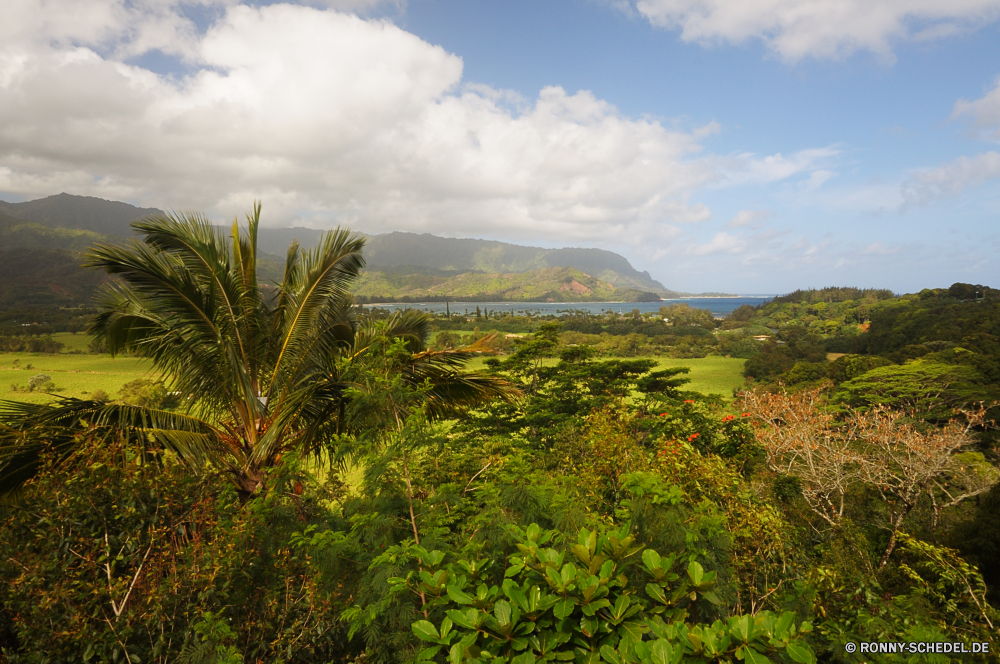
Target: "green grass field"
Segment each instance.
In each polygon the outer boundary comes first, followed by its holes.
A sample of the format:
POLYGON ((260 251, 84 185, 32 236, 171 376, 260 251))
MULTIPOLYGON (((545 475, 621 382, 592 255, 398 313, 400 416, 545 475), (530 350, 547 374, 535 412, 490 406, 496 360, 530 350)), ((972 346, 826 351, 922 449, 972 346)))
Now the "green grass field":
MULTIPOLYGON (((733 388, 740 387, 745 383, 742 373, 745 360, 741 359, 715 356, 710 356, 703 358, 679 359, 658 357, 654 359, 661 368, 689 367, 691 371, 686 376, 692 380, 684 388, 706 394, 720 394, 727 397, 731 397, 733 388)), ((469 363, 469 369, 482 369, 485 359, 476 359, 469 363)), ((553 358, 545 360, 546 365, 556 364, 557 360, 553 358)))
POLYGON ((74 351, 86 352, 92 339, 91 337, 84 333, 73 334, 68 332, 56 333, 51 335, 53 339, 64 344, 63 352, 68 353, 74 351))
MULTIPOLYGON (((54 397, 41 393, 30 393, 11 390, 11 384, 24 388, 32 376, 41 373, 49 375, 57 389, 56 395, 83 398, 101 389, 114 399, 122 385, 137 378, 149 378, 153 376, 148 363, 136 358, 72 353, 71 351, 86 351, 91 339, 85 334, 56 333, 52 337, 64 344, 64 353, 55 355, 20 353, 0 353, 0 398, 36 403, 51 401, 54 397)), ((689 359, 655 358, 659 366, 665 368, 684 366, 691 368, 688 389, 706 394, 731 395, 734 387, 742 386, 744 382, 742 371, 745 360, 713 356, 689 359)), ((483 368, 484 359, 475 359, 467 366, 474 370, 483 368)), ((546 364, 556 363, 556 359, 549 359, 546 364)))
POLYGON ((713 356, 701 358, 682 359, 666 358, 655 358, 661 368, 688 367, 692 370, 686 375, 692 380, 685 388, 705 394, 719 394, 731 398, 733 389, 743 386, 745 380, 742 372, 746 360, 736 358, 713 356))
POLYGON ((130 357, 113 358, 107 355, 63 354, 52 355, 21 353, 0 353, 0 398, 33 403, 51 402, 55 397, 43 393, 12 391, 11 384, 25 389, 30 378, 38 373, 50 376, 57 390, 54 395, 71 397, 84 398, 98 390, 104 390, 111 398, 115 398, 122 385, 137 378, 150 377, 149 363, 139 359, 130 357))

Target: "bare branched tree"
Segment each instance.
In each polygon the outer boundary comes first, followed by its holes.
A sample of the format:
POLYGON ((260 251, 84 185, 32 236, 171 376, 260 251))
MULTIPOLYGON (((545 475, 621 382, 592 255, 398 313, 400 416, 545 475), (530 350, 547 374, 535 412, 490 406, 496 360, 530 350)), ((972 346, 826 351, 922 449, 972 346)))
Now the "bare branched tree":
POLYGON ((766 452, 767 463, 773 471, 795 477, 800 481, 803 497, 813 512, 833 528, 838 527, 844 517, 846 497, 853 486, 864 485, 876 492, 885 506, 888 516, 885 525, 891 536, 880 561, 879 568, 884 567, 893 551, 904 521, 925 494, 931 500, 935 525, 941 510, 987 491, 1000 479, 1000 472, 977 453, 966 451, 973 442, 972 431, 984 424, 985 408, 955 411, 955 417, 943 426, 920 425, 916 414, 879 406, 863 411, 853 411, 841 419, 823 406, 824 387, 792 394, 751 391, 744 394, 744 408, 754 417, 756 438, 766 452))

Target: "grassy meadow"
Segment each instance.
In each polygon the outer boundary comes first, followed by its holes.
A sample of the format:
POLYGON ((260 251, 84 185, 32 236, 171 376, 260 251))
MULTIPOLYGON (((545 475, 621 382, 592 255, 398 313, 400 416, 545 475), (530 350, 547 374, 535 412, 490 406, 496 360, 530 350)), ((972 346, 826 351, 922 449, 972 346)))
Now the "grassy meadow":
MULTIPOLYGON (((651 358, 658 362, 658 368, 689 367, 691 371, 687 376, 692 381, 684 388, 706 394, 720 394, 728 397, 732 395, 733 388, 744 386, 743 368, 746 360, 727 357, 709 356, 702 358, 681 359, 660 357, 651 358)), ((481 369, 484 365, 485 358, 474 360, 468 364, 470 369, 481 369)), ((545 364, 555 364, 558 360, 554 358, 546 359, 545 364)))
POLYGON ((86 398, 97 390, 103 390, 112 398, 116 397, 121 386, 137 378, 150 377, 149 362, 133 357, 112 357, 108 355, 76 354, 74 350, 85 351, 90 341, 85 334, 55 333, 53 338, 65 344, 64 352, 59 354, 0 353, 0 398, 33 403, 45 403, 53 400, 54 396, 38 392, 13 391, 12 384, 24 389, 33 375, 42 374, 50 376, 56 388, 55 396, 86 398))
MULTIPOLYGON (((45 393, 17 391, 11 389, 12 384, 25 389, 30 378, 39 373, 49 375, 57 388, 56 395, 83 398, 101 389, 115 399, 121 386, 137 378, 151 378, 149 363, 132 357, 84 354, 91 339, 84 334, 57 333, 52 337, 64 344, 64 352, 57 354, 0 353, 0 398, 35 403, 50 402, 54 397, 45 393)), ((684 366, 691 368, 689 389, 706 394, 732 395, 732 389, 743 385, 742 371, 745 360, 725 357, 710 356, 690 359, 654 358, 661 368, 684 366)), ((482 369, 484 360, 478 359, 470 362, 469 369, 482 369)), ((556 363, 555 358, 547 362, 556 363)))

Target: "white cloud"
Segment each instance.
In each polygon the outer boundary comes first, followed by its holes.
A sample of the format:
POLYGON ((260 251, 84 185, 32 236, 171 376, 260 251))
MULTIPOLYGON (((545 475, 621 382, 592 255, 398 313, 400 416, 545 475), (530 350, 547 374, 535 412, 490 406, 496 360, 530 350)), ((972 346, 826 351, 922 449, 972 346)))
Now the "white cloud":
POLYGON ((204 33, 183 14, 194 2, 171 0, 120 3, 17 0, 12 9, 0 8, 0 26, 20 21, 0 50, 0 190, 28 198, 66 191, 170 208, 199 209, 227 218, 261 197, 271 223, 348 224, 365 231, 412 230, 451 234, 634 245, 668 241, 679 234, 675 223, 708 220, 712 211, 691 198, 703 187, 737 183, 767 183, 816 170, 837 152, 831 149, 807 150, 793 155, 717 157, 704 154, 700 140, 720 129, 715 123, 687 129, 670 129, 655 118, 630 118, 591 93, 547 86, 535 99, 462 81, 462 59, 385 21, 294 5, 249 6, 203 0, 224 12, 204 33), (162 76, 124 61, 151 48, 163 48, 166 37, 193 71, 187 76, 162 76), (77 12, 77 21, 47 20, 62 7, 77 12))
POLYGON ((748 184, 765 184, 788 179, 801 174, 810 174, 805 186, 815 188, 834 174, 824 167, 830 164, 842 153, 837 147, 826 147, 801 150, 786 157, 780 153, 763 157, 748 153, 716 159, 716 166, 721 176, 719 185, 748 184))
POLYGON ((726 232, 717 232, 708 243, 695 245, 689 249, 689 253, 698 256, 702 256, 716 254, 738 254, 743 253, 746 249, 746 238, 730 234, 726 232))
POLYGON ((870 51, 890 60, 893 43, 902 40, 929 40, 957 34, 980 26, 1000 16, 1000 0, 879 0, 875 2, 863 0, 637 0, 634 7, 655 26, 678 31, 685 41, 709 44, 722 42, 739 43, 758 38, 771 50, 786 60, 795 61, 808 57, 821 58, 842 58, 858 51, 870 51))
POLYGON ((750 228, 759 228, 763 220, 773 216, 773 212, 769 210, 741 210, 734 215, 727 224, 728 227, 733 228, 749 227, 750 228))
POLYGON ((970 117, 977 134, 984 138, 991 140, 1000 140, 1000 79, 998 79, 994 87, 981 98, 972 101, 960 100, 956 102, 952 115, 952 119, 964 116, 970 117))
POLYGON ((1000 178, 1000 153, 991 151, 972 157, 960 157, 937 168, 915 172, 902 183, 903 209, 917 205, 928 205, 936 201, 960 195, 967 189, 980 185, 990 180, 1000 178))

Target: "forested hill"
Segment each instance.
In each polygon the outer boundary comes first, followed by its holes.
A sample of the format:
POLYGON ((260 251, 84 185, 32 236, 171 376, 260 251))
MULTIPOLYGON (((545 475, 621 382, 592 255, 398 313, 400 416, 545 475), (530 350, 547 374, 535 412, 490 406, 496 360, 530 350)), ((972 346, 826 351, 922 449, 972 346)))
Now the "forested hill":
POLYGON ((647 291, 663 292, 667 290, 661 283, 652 279, 648 272, 638 272, 624 257, 607 250, 588 248, 572 248, 550 249, 515 245, 503 242, 471 239, 443 238, 428 234, 395 232, 370 238, 366 259, 372 269, 400 271, 407 266, 423 266, 463 272, 519 273, 550 268, 571 267, 617 287, 634 288, 647 291))
MULTIPOLYGON (((506 274, 548 271, 552 268, 572 268, 623 291, 634 293, 644 292, 670 297, 684 294, 669 290, 647 273, 636 270, 624 257, 607 250, 591 248, 546 249, 487 240, 444 238, 428 234, 396 232, 369 236, 366 252, 368 271, 400 276, 433 274, 451 276, 465 273, 506 274)), ((63 193, 19 204, 0 201, 0 233, 6 247, 58 248, 81 250, 99 236, 88 237, 84 232, 109 236, 130 236, 130 222, 148 215, 162 213, 160 209, 135 207, 126 203, 63 193), (17 224, 15 219, 30 225, 17 224)), ((308 248, 316 244, 323 231, 304 228, 263 228, 259 234, 261 251, 283 258, 293 238, 308 248)), ((378 293, 390 298, 401 295, 393 292, 378 293)), ((558 291, 559 283, 551 286, 558 291)))
POLYGON ((57 195, 22 203, 11 203, 0 200, 0 212, 11 217, 51 227, 87 230, 106 235, 131 236, 130 222, 151 214, 162 214, 161 210, 153 208, 139 208, 126 203, 91 197, 78 196, 62 193, 57 195))
MULTIPOLYGON (((369 237, 365 254, 368 270, 402 275, 426 274, 428 270, 441 271, 453 274, 470 272, 483 273, 522 273, 553 268, 573 268, 616 287, 678 296, 648 274, 637 270, 622 256, 608 250, 589 248, 568 248, 550 249, 518 245, 496 241, 461 238, 446 238, 424 233, 393 232, 369 237)), ((262 229, 259 235, 262 249, 270 254, 283 255, 293 238, 306 247, 314 246, 323 231, 303 228, 262 229)))

